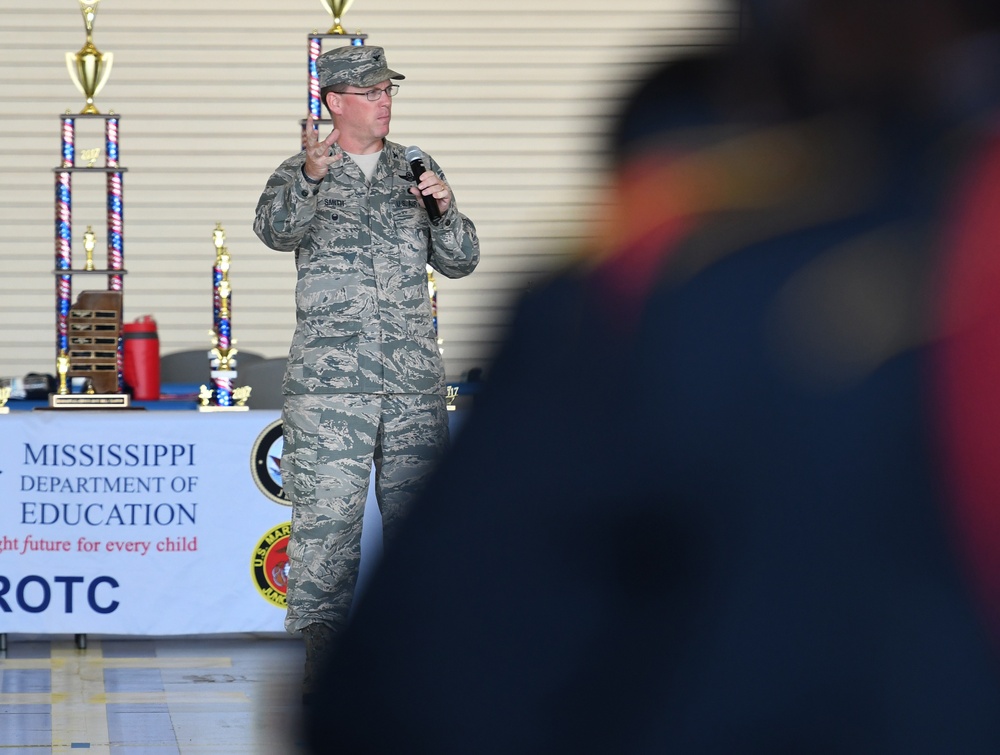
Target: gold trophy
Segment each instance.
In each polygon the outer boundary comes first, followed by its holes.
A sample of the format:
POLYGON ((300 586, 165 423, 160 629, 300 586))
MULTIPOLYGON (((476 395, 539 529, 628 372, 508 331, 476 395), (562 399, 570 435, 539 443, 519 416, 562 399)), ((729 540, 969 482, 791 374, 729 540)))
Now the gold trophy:
POLYGON ((86 33, 86 43, 77 53, 66 52, 66 63, 70 76, 78 90, 86 97, 86 105, 80 114, 100 114, 94 104, 94 97, 101 91, 109 76, 113 61, 113 53, 102 53, 95 46, 92 38, 94 22, 100 0, 78 0, 83 17, 86 33))
POLYGON ((214 389, 206 385, 202 384, 199 390, 199 407, 211 407, 211 401, 215 393, 214 389))
POLYGON ((96 244, 96 236, 93 231, 92 226, 88 225, 83 237, 83 243, 86 256, 85 261, 85 271, 94 271, 95 267, 93 255, 96 244))
POLYGON ((69 388, 67 382, 68 375, 70 368, 70 360, 69 356, 65 350, 61 350, 57 358, 58 390, 58 395, 65 395, 69 393, 69 388))
POLYGON ((8 406, 6 405, 11 395, 11 387, 7 385, 5 386, 0 386, 0 414, 7 414, 10 410, 8 406))
POLYGON ((213 244, 217 252, 217 256, 219 255, 224 247, 225 241, 225 233, 221 223, 218 223, 212 233, 213 239, 213 244))
POLYGON ((322 4, 333 17, 333 25, 326 34, 332 34, 343 35, 347 33, 341 24, 342 19, 354 0, 320 0, 322 4))

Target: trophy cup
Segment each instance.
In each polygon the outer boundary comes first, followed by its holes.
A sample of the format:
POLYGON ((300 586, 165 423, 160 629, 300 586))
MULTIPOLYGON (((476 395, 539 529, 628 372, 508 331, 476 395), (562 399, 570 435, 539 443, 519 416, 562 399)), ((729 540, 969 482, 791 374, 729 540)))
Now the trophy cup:
POLYGON ((103 53, 96 48, 92 38, 94 21, 100 0, 78 0, 81 8, 86 32, 86 43, 77 53, 66 52, 66 63, 70 76, 78 90, 86 97, 86 104, 80 115, 101 114, 94 104, 94 97, 100 92, 107 80, 113 64, 113 53, 103 53))
POLYGON ((347 33, 341 24, 342 19, 354 0, 321 0, 322 5, 326 8, 333 18, 333 25, 326 33, 332 35, 344 35, 347 33))

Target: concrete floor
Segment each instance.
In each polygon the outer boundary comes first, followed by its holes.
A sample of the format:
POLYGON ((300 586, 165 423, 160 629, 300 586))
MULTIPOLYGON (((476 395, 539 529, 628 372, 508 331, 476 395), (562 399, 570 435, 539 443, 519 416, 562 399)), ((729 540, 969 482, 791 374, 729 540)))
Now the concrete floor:
POLYGON ((305 752, 296 740, 304 653, 301 641, 283 635, 164 638, 46 638, 9 636, 6 654, 0 655, 0 755, 43 755, 68 752, 123 755, 175 755, 226 754, 294 755, 305 752))

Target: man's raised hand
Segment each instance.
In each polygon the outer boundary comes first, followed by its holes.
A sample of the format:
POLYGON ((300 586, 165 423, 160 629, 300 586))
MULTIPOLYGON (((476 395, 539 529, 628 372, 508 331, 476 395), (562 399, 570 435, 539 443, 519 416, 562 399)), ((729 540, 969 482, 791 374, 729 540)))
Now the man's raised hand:
POLYGON ((338 140, 340 136, 339 130, 334 128, 324 140, 319 140, 312 114, 307 117, 305 141, 305 153, 306 157, 304 167, 305 175, 313 181, 321 181, 326 175, 331 165, 341 160, 341 154, 330 154, 330 149, 338 140))

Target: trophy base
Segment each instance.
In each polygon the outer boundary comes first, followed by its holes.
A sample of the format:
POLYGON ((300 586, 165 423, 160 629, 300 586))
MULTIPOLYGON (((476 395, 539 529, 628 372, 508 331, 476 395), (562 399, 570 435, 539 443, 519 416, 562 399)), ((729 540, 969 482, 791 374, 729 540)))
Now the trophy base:
POLYGON ((251 408, 247 405, 225 406, 209 405, 201 406, 201 405, 197 407, 199 412, 222 412, 243 411, 247 411, 251 408))
POLYGON ((130 394, 49 394, 49 408, 58 409, 125 409, 130 408, 130 394))
POLYGON ((0 408, 0 415, 9 414, 10 412, 10 408, 5 406, 1 407, 0 408))

